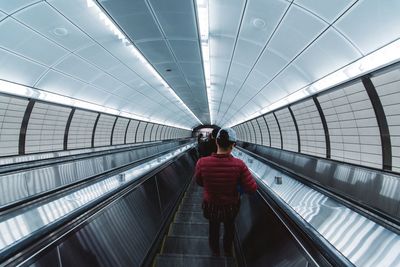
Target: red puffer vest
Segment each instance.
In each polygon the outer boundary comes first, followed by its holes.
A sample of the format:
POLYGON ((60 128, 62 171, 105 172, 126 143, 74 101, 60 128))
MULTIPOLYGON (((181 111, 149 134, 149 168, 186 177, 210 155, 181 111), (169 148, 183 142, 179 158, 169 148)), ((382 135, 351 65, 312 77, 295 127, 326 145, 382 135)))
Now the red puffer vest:
POLYGON ((203 199, 207 202, 219 205, 234 204, 239 202, 238 184, 239 184, 246 193, 254 193, 257 189, 257 185, 253 177, 245 164, 242 160, 235 158, 230 154, 217 154, 213 153, 211 156, 202 158, 197 162, 195 176, 197 184, 204 187, 203 199))

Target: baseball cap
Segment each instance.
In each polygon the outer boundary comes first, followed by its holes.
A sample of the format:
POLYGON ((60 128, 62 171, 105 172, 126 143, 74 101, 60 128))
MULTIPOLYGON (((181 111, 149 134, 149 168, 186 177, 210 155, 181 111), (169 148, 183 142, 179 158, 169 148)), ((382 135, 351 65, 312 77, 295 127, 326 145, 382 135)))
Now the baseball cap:
POLYGON ((236 133, 232 128, 223 128, 221 129, 220 129, 217 135, 217 140, 220 136, 220 134, 222 130, 226 131, 228 134, 228 140, 232 142, 236 142, 237 138, 236 133))

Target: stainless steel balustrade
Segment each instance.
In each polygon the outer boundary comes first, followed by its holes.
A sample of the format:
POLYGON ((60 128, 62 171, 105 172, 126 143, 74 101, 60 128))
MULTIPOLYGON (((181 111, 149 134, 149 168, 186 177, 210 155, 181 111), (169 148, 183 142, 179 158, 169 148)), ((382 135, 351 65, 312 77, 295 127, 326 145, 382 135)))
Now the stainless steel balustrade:
POLYGON ((352 262, 356 266, 387 266, 389 267, 400 266, 400 236, 394 232, 374 222, 362 215, 352 210, 335 200, 301 183, 297 180, 269 166, 246 153, 235 149, 233 155, 244 160, 249 168, 257 178, 262 189, 278 197, 285 206, 298 215, 308 224, 312 227, 337 250, 352 262), (282 184, 277 184, 275 180, 276 175, 282 177, 282 184))
POLYGON ((40 231, 44 231, 49 227, 56 225, 59 221, 73 216, 75 212, 103 197, 114 194, 136 180, 177 156, 189 150, 195 146, 194 142, 179 148, 173 151, 116 175, 104 178, 94 183, 70 190, 70 191, 31 205, 26 206, 21 209, 15 210, 2 215, 0 218, 0 255, 11 249, 40 231))
POLYGON ((14 204, 40 194, 74 183, 130 163, 155 154, 167 151, 177 146, 177 143, 174 142, 170 143, 162 143, 156 146, 142 147, 127 151, 73 161, 35 168, 3 175, 0 175, 0 209, 8 205, 14 204))

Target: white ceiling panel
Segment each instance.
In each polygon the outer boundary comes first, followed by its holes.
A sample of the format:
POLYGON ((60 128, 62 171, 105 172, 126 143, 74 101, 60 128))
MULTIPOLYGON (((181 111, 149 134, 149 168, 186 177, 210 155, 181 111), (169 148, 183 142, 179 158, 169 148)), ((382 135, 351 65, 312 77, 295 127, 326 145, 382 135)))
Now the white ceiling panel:
POLYGON ((292 5, 282 22, 278 30, 272 39, 269 47, 273 50, 278 51, 282 56, 288 60, 290 60, 299 53, 328 26, 325 22, 296 6, 292 5))
POLYGON ((56 71, 50 70, 36 83, 35 87, 48 91, 67 96, 73 97, 77 97, 77 93, 88 84, 86 84, 72 77, 63 74, 56 71))
POLYGON ((267 73, 255 70, 253 71, 252 71, 244 86, 244 90, 250 91, 251 90, 255 93, 259 91, 264 85, 272 79, 272 76, 268 77, 265 74, 267 73))
POLYGON ((101 89, 95 87, 91 85, 86 85, 79 90, 77 90, 74 94, 74 96, 79 99, 83 99, 92 103, 100 104, 103 100, 111 96, 111 94, 101 89))
POLYGON ((146 55, 147 59, 154 64, 162 63, 167 62, 174 62, 174 60, 170 53, 165 41, 161 40, 159 41, 149 41, 138 43, 137 46, 142 52, 142 53, 146 55))
POLYGON ((334 29, 330 28, 314 43, 296 59, 293 63, 297 68, 302 70, 309 75, 312 80, 317 80, 330 73, 338 69, 362 56, 347 40, 334 29))
POLYGON ((240 20, 241 15, 245 4, 245 0, 238 0, 234 1, 230 0, 221 0, 217 1, 209 1, 209 25, 210 37, 227 36, 236 37, 238 31, 240 20), (220 14, 231 14, 228 16, 224 16, 220 14))
POLYGON ((103 73, 102 71, 85 61, 73 54, 70 54, 54 67, 54 69, 58 70, 64 73, 68 74, 86 82, 90 82, 103 73))
POLYGON ((369 53, 399 38, 400 36, 400 1, 396 0, 375 1, 373 0, 362 0, 353 6, 340 20, 334 25, 359 47, 364 54, 369 53))
POLYGON ((14 54, 6 51, 0 48, 0 79, 2 79, 19 83, 32 86, 39 77, 46 71, 46 67, 38 64, 14 54))
POLYGON ((55 63, 61 58, 68 54, 68 51, 36 33, 10 17, 0 22, 0 29, 1 35, 0 42, 0 46, 36 61, 49 66, 55 63))
POLYGON ((11 14, 19 10, 23 9, 23 8, 32 4, 36 2, 41 2, 37 0, 0 0, 0 10, 8 14, 11 14))
POLYGON ((96 44, 83 49, 75 53, 102 69, 106 71, 108 71, 120 65, 121 63, 114 57, 110 54, 103 48, 96 44))
POLYGON ((295 0, 295 4, 297 4, 303 7, 317 15, 326 21, 326 22, 331 23, 336 19, 357 0, 344 0, 326 1, 304 0, 295 0))
POLYGON ((112 92, 123 85, 120 81, 105 73, 103 73, 95 78, 92 82, 93 85, 97 87, 106 90, 104 91, 112 92))
POLYGON ((68 19, 78 25, 81 30, 86 33, 92 38, 99 42, 107 41, 116 39, 114 34, 106 27, 104 25, 103 21, 99 17, 95 10, 91 9, 87 7, 87 2, 80 0, 49 0, 48 3, 61 13, 68 19))
POLYGON ((141 79, 137 74, 127 67, 124 65, 120 64, 107 71, 116 78, 124 82, 131 81, 141 80, 141 79))
POLYGON ((189 40, 197 39, 196 23, 194 14, 194 10, 192 5, 193 1, 189 1, 185 0, 184 2, 190 4, 188 9, 184 11, 179 12, 171 8, 169 11, 165 11, 161 12, 156 11, 157 17, 167 38, 172 39, 191 39, 189 40), (180 22, 185 21, 185 24, 180 22))
POLYGON ((24 23, 48 38, 56 42, 67 49, 73 51, 89 46, 93 44, 92 40, 80 30, 52 8, 45 2, 42 2, 31 6, 21 11, 14 15, 16 19, 24 23))
POLYGON ((0 11, 0 21, 7 16, 6 14, 0 11))
POLYGON ((240 33, 240 39, 246 40, 257 44, 262 47, 266 44, 267 40, 268 40, 275 29, 280 19, 283 15, 289 4, 287 1, 281 0, 249 0, 246 9, 242 27, 240 33))
POLYGON ((292 65, 288 67, 283 71, 274 79, 275 83, 279 84, 281 89, 282 90, 287 94, 289 94, 299 89, 312 82, 311 78, 307 76, 309 75, 308 74, 292 65))
POLYGON ((255 71, 256 70, 262 73, 266 76, 272 77, 282 69, 288 62, 288 61, 281 56, 278 52, 271 49, 266 49, 263 54, 260 58, 255 67, 255 71))
POLYGON ((177 41, 171 40, 169 42, 171 46, 178 61, 183 62, 197 62, 195 63, 201 62, 201 56, 198 41, 182 40, 177 41))

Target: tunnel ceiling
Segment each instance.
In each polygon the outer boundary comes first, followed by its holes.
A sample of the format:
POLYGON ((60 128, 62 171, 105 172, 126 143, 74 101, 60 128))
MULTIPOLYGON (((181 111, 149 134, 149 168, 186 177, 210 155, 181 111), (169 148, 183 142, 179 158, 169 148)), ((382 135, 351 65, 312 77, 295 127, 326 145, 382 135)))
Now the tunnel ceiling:
MULTIPOLYGON (((352 1, 346 0, 329 1, 297 0, 293 1, 275 0, 209 0, 209 45, 211 84, 208 104, 197 23, 195 0, 100 0, 98 2, 193 113, 205 124, 210 123, 209 105, 213 119, 212 124, 229 125, 252 116, 273 103, 372 52, 398 39, 400 35, 400 1, 394 0, 383 1, 369 0, 352 1)), ((199 123, 177 100, 141 61, 108 29, 97 15, 88 6, 86 0, 56 0, 42 1, 32 0, 18 1, 0 0, 0 79, 18 83, 76 98, 172 124, 188 127, 196 127, 199 123)))

